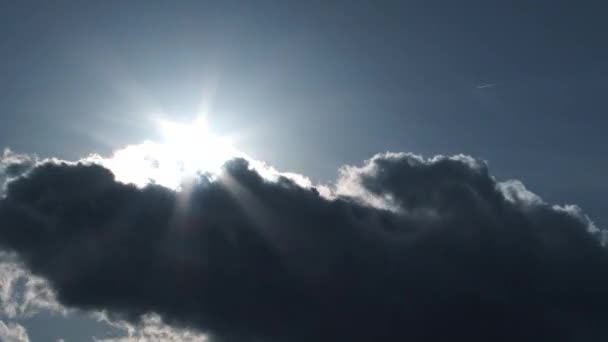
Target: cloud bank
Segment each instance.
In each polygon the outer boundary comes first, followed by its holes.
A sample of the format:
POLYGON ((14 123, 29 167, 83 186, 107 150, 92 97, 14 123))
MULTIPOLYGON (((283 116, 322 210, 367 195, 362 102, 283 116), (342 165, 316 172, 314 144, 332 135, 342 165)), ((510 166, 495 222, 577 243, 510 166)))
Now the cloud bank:
POLYGON ((139 186, 119 182, 111 171, 96 163, 41 162, 22 171, 6 185, 4 198, 0 200, 0 246, 17 254, 32 272, 48 281, 62 305, 87 310, 103 310, 117 319, 135 322, 153 312, 169 324, 202 332, 215 341, 386 341, 403 340, 426 341, 464 340, 473 341, 566 341, 599 340, 608 337, 608 260, 601 231, 576 206, 555 206, 544 202, 517 181, 497 182, 484 163, 466 156, 424 158, 410 154, 385 153, 374 156, 362 166, 343 167, 331 194, 278 174, 270 180, 243 158, 227 161, 220 176, 202 174, 178 191, 154 184, 139 186))

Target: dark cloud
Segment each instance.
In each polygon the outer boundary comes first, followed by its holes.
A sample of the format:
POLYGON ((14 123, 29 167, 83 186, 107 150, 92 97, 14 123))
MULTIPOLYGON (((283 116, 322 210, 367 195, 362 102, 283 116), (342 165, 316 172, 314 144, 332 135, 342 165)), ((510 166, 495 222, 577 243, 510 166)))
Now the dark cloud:
POLYGON ((0 201, 0 244, 18 253, 33 272, 49 280, 63 304, 86 309, 102 309, 134 320, 145 312, 157 312, 169 323, 196 328, 224 341, 594 341, 608 338, 608 258, 590 221, 575 207, 553 207, 527 191, 519 182, 496 183, 484 164, 464 156, 426 160, 407 154, 374 156, 364 167, 342 169, 340 185, 343 189, 357 188, 359 198, 343 196, 330 200, 283 177, 276 182, 266 181, 240 158, 226 163, 222 177, 212 181, 204 175, 181 193, 153 185, 141 188, 116 182, 111 172, 98 165, 45 163, 7 185, 6 198, 0 201), (370 199, 390 202, 391 211, 368 205, 370 199))

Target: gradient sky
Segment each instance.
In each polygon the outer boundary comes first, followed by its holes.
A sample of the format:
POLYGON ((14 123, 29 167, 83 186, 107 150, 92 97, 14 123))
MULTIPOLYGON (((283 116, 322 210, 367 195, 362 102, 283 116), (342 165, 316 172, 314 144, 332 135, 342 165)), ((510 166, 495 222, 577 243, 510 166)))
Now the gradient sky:
MULTIPOLYGON (((160 137, 151 117, 161 112, 177 121, 188 122, 195 118, 203 101, 209 104, 208 124, 215 133, 236 135, 238 148, 281 169, 308 175, 317 182, 332 182, 340 165, 356 164, 380 151, 403 151, 426 155, 463 153, 488 161, 494 175, 501 179, 517 178, 549 202, 579 204, 598 226, 608 227, 606 204, 608 164, 608 104, 606 95, 608 72, 608 5, 601 1, 313 1, 303 2, 231 1, 127 2, 97 1, 0 1, 0 147, 10 147, 13 151, 74 160, 93 152, 107 155, 117 148, 160 137)), ((30 337, 43 327, 34 320, 30 337)))

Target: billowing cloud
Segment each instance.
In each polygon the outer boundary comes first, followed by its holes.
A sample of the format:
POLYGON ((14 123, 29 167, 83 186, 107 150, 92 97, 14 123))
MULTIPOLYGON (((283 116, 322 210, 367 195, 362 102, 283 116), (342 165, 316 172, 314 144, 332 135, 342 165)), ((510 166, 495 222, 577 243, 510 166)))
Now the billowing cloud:
POLYGON ((234 159, 225 164, 222 174, 212 177, 202 173, 179 191, 153 184, 136 186, 119 182, 111 171, 95 163, 44 162, 7 184, 5 197, 0 202, 0 245, 17 254, 33 273, 47 280, 64 306, 106 311, 114 318, 135 322, 153 312, 172 326, 196 330, 217 341, 393 341, 397 340, 432 341, 458 340, 475 341, 565 341, 598 340, 608 338, 608 256, 602 244, 602 233, 577 207, 548 205, 517 181, 499 182, 490 175, 485 163, 466 156, 424 158, 410 154, 386 154, 377 155, 359 167, 343 167, 331 195, 278 174, 272 179, 262 176, 246 159, 234 159))
POLYGON ((15 323, 6 323, 0 319, 0 341, 7 342, 29 342, 29 338, 27 332, 25 328, 19 324, 15 323))

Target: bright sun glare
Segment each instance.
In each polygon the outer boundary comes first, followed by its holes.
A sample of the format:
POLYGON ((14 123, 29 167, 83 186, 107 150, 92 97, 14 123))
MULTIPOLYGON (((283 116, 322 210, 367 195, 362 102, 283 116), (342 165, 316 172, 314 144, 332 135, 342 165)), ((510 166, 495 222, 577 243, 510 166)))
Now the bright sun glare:
POLYGON ((150 183, 155 183, 173 189, 177 189, 188 179, 200 173, 218 173, 225 162, 232 158, 245 155, 233 147, 229 138, 216 135, 210 132, 205 122, 201 119, 189 124, 185 124, 164 120, 158 121, 158 126, 162 134, 162 142, 146 141, 142 144, 129 146, 115 152, 111 158, 101 160, 102 164, 112 170, 119 181, 143 186, 150 183))
POLYGON ((231 139, 226 136, 219 136, 210 132, 204 120, 200 119, 193 123, 186 124, 165 120, 157 120, 158 127, 162 134, 161 142, 145 141, 140 144, 128 146, 115 152, 110 158, 103 158, 99 156, 92 156, 92 161, 102 164, 113 172, 117 180, 124 183, 134 184, 140 187, 153 183, 172 189, 179 190, 194 178, 203 173, 218 175, 225 162, 236 157, 242 158, 248 161, 250 167, 266 180, 275 181, 281 176, 288 178, 303 187, 312 187, 311 181, 307 178, 298 174, 286 172, 280 172, 262 161, 256 160, 233 147, 231 139))
POLYGON ((192 124, 184 124, 168 121, 163 121, 160 125, 164 140, 162 144, 167 151, 182 164, 184 173, 190 174, 202 171, 217 172, 222 165, 227 160, 237 155, 236 151, 232 146, 228 138, 216 136, 208 130, 206 123, 201 118, 192 124))

